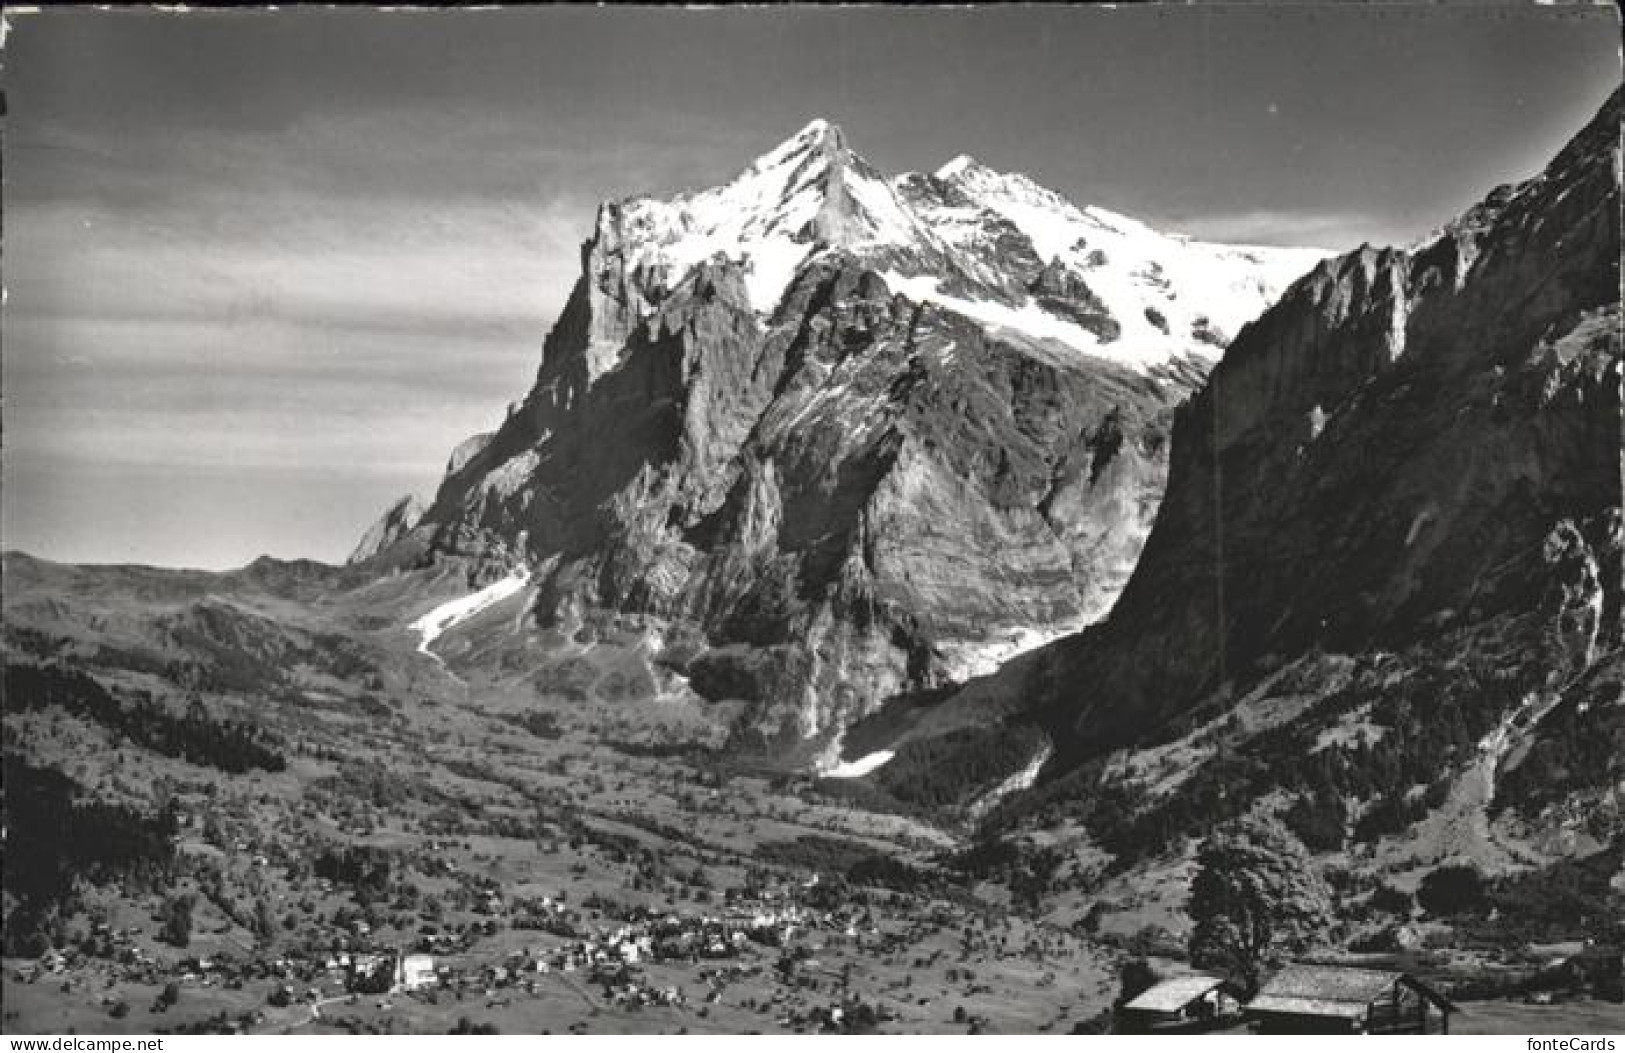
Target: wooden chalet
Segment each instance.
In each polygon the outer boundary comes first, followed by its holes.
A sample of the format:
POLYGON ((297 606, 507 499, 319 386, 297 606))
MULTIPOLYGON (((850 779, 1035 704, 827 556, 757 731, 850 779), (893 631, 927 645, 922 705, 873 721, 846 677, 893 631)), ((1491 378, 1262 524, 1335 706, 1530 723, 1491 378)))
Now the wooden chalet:
POLYGON ((1202 1032, 1235 1025, 1241 1022, 1239 989, 1228 980, 1203 974, 1169 978, 1157 983, 1126 1003, 1117 1011, 1114 1031, 1125 1034, 1173 1034, 1202 1032))
POLYGON ((1243 1010, 1258 1032, 1280 1034, 1406 1034, 1449 1033, 1449 1015, 1458 1009, 1454 1003, 1413 976, 1402 972, 1349 967, 1293 964, 1285 968, 1269 980, 1243 1010))

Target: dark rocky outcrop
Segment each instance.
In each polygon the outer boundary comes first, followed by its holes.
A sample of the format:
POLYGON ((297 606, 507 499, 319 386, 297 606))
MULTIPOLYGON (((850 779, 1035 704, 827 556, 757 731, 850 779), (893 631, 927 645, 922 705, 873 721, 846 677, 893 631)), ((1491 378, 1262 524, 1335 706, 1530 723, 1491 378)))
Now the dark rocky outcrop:
POLYGON ((1540 661, 1565 683, 1621 643, 1618 521, 1621 502, 1620 103, 1618 94, 1539 177, 1501 189, 1412 252, 1366 247, 1318 266, 1236 339, 1201 391, 1177 412, 1167 493, 1134 575, 1107 621, 1009 666, 945 704, 941 727, 993 711, 1042 724, 1059 744, 1048 778, 1126 745, 1163 739, 1188 726, 1192 711, 1218 712, 1285 664, 1310 654, 1378 655, 1434 639, 1498 639, 1524 653, 1539 640, 1570 640, 1540 661), (1575 593, 1552 607, 1554 587, 1575 593))

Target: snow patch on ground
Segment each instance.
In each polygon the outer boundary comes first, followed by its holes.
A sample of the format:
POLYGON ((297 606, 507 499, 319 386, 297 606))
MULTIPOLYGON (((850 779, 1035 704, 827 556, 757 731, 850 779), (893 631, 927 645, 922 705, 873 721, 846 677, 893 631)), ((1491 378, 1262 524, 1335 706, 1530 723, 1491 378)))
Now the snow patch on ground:
POLYGON ((1094 335, 1076 324, 1046 312, 1029 300, 1019 308, 988 300, 974 300, 946 294, 939 290, 939 280, 931 276, 906 276, 894 271, 881 271, 880 275, 891 290, 917 303, 934 304, 994 328, 1008 330, 1042 341, 1054 341, 1084 353, 1117 359, 1126 357, 1106 348, 1094 335))
POLYGON ((881 750, 866 755, 856 760, 838 764, 820 773, 824 778, 858 778, 867 775, 885 765, 894 758, 895 752, 891 750, 881 750))
MULTIPOLYGON (((988 252, 989 215, 1008 222, 1025 235, 1042 262, 1056 262, 1086 282, 1121 328, 1115 340, 1102 342, 1061 318, 1034 324, 1025 308, 1001 324, 1141 368, 1187 353, 1214 360, 1221 350, 1196 334, 1219 331, 1232 336, 1278 298, 1285 288, 1329 254, 1315 249, 1251 246, 1204 242, 1182 235, 1161 232, 1131 218, 1094 206, 1081 208, 1019 173, 1000 173, 962 155, 938 170, 936 177, 952 184, 972 205, 922 206, 927 224, 959 252, 975 258, 988 252)), ((962 311, 979 320, 1000 323, 985 312, 962 311)))
POLYGON ((977 677, 989 675, 1010 659, 1043 646, 1057 639, 1080 631, 1097 619, 1080 618, 1040 628, 1025 627, 1006 630, 1002 636, 980 641, 945 641, 939 644, 945 671, 950 678, 961 683, 977 677))
POLYGON ((430 645, 446 631, 520 591, 530 580, 529 568, 522 568, 472 594, 441 604, 411 623, 408 628, 421 634, 417 652, 437 658, 430 649, 430 645))
POLYGON ((1053 747, 1047 742, 1024 768, 1008 777, 997 786, 977 800, 970 808, 970 814, 973 819, 978 819, 985 815, 1000 801, 1012 794, 1023 791, 1034 785, 1041 770, 1053 754, 1053 747))

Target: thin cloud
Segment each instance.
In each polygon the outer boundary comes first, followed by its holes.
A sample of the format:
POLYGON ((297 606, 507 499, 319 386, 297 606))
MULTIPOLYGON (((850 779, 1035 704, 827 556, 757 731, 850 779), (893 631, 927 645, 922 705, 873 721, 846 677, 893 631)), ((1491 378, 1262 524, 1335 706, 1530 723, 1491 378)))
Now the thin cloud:
POLYGON ((1234 212, 1186 216, 1168 221, 1168 227, 1201 239, 1229 243, 1313 247, 1335 252, 1347 251, 1366 241, 1387 243, 1392 221, 1355 212, 1332 211, 1256 209, 1234 212))

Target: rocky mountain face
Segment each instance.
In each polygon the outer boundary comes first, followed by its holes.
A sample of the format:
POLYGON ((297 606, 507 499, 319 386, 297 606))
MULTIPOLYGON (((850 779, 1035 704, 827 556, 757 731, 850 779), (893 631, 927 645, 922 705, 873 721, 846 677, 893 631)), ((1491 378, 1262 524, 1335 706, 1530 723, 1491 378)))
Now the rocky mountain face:
POLYGON ((1484 822, 1519 802, 1558 807, 1541 782, 1565 779, 1569 803, 1591 796, 1590 833, 1605 843, 1625 828, 1618 804, 1625 722, 1621 673, 1621 514, 1620 102, 1618 94, 1538 177, 1500 189, 1412 250, 1365 248, 1319 264, 1237 337, 1200 392, 1177 411, 1166 499, 1138 565, 1109 619, 975 682, 932 714, 919 736, 986 721, 989 712, 1042 727, 1056 744, 1049 799, 1123 791, 1122 810, 1148 809, 1148 824, 1120 840, 1152 842, 1191 817, 1245 809, 1271 791, 1299 793, 1297 808, 1328 806, 1337 835, 1379 806, 1395 813, 1370 822, 1373 834, 1396 833, 1429 808, 1484 822), (1129 747, 1140 747, 1139 776, 1112 781, 1129 747), (1378 769, 1398 787, 1368 786, 1378 769), (1535 762, 1546 778, 1514 773, 1535 762))
MULTIPOLYGON (((839 129, 819 120, 756 161, 728 185, 667 200, 640 198, 604 204, 582 252, 582 274, 547 341, 535 386, 492 434, 465 442, 412 537, 427 540, 432 558, 469 560, 479 581, 528 567, 544 626, 607 610, 661 632, 668 661, 706 698, 747 702, 735 739, 771 747, 827 742, 888 698, 989 672, 1002 657, 1093 621, 1106 613, 1135 563, 1165 485, 1170 417, 1234 333, 1320 256, 1316 252, 1212 245, 1164 234, 1102 209, 1078 208, 1029 180, 960 157, 933 174, 887 179, 849 149, 839 129)), ((399 535, 399 517, 387 517, 379 536, 399 535)))
POLYGON ((364 534, 346 561, 350 565, 362 563, 376 556, 408 535, 419 522, 428 506, 416 495, 406 495, 390 506, 364 534))

